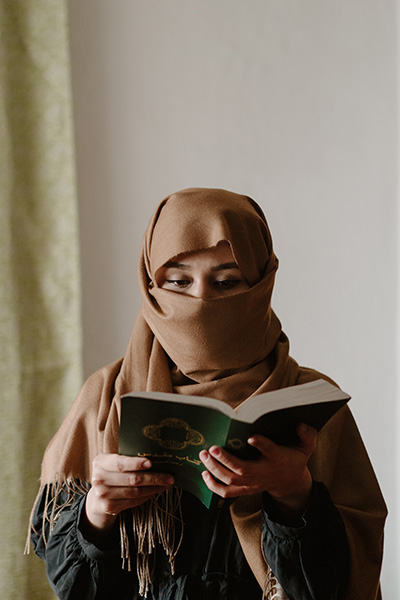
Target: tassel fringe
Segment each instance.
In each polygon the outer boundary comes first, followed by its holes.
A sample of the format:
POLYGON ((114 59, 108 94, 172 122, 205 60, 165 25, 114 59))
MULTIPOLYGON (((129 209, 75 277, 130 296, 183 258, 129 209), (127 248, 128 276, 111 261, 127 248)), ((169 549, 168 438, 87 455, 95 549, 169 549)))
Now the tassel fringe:
POLYGON ((266 580, 263 592, 262 600, 288 600, 286 594, 268 564, 268 568, 266 580))
MULTIPOLYGON (((168 558, 172 574, 174 574, 176 556, 183 540, 183 522, 181 506, 181 490, 174 488, 157 496, 153 499, 129 511, 125 511, 119 515, 120 525, 121 555, 123 568, 132 571, 131 555, 136 556, 136 566, 139 585, 139 595, 146 597, 151 585, 154 565, 154 551, 157 545, 162 546, 168 558)), ((31 546, 31 532, 40 533, 33 527, 33 519, 37 504, 45 491, 42 525, 40 534, 46 547, 48 539, 52 532, 62 511, 73 505, 79 497, 87 493, 91 486, 76 479, 70 478, 65 480, 58 479, 52 484, 41 485, 33 506, 30 517, 28 533, 24 553, 29 555, 31 546)))
POLYGON ((63 510, 73 505, 78 496, 86 494, 91 489, 89 485, 73 478, 63 479, 57 478, 53 484, 49 484, 41 485, 36 498, 30 515, 28 533, 24 551, 25 554, 29 554, 31 546, 30 539, 32 530, 39 535, 33 525, 33 519, 37 504, 44 490, 46 490, 41 534, 46 547, 47 545, 47 537, 51 534, 58 519, 63 510), (47 524, 48 526, 48 534, 47 531, 47 524))
POLYGON ((131 551, 128 530, 132 530, 133 536, 134 553, 136 557, 136 567, 139 584, 139 594, 146 598, 152 581, 154 566, 154 550, 158 544, 162 545, 170 564, 172 575, 175 570, 175 559, 183 539, 183 521, 181 507, 181 490, 174 488, 157 496, 153 499, 131 510, 132 522, 132 528, 127 523, 128 515, 121 512, 120 519, 121 555, 124 569, 132 570, 131 551))

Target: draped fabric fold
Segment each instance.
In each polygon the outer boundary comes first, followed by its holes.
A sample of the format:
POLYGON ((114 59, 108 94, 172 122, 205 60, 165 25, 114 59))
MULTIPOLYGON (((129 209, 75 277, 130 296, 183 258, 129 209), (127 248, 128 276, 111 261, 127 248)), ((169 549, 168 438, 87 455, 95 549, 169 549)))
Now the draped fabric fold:
POLYGON ((38 0, 34 2, 0 0, 1 51, 0 56, 0 211, 0 368, 2 387, 0 435, 2 515, 0 595, 12 599, 44 599, 53 597, 39 562, 23 555, 25 522, 30 510, 30 504, 36 493, 36 478, 46 441, 59 424, 81 384, 80 286, 77 207, 76 203, 66 7, 64 1, 38 0))

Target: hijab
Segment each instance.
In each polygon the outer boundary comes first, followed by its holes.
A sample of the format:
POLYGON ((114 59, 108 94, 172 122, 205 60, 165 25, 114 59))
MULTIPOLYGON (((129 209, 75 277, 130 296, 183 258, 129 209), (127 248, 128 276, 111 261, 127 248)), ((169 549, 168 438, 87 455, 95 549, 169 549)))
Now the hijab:
MULTIPOLYGON (((60 491, 68 489, 72 503, 78 480, 84 486, 90 483, 92 461, 100 452, 118 452, 118 430, 121 395, 133 391, 162 391, 215 397, 235 407, 252 395, 313 380, 324 376, 310 369, 301 368, 289 355, 289 343, 271 306, 272 293, 278 264, 266 219, 260 207, 251 198, 223 190, 192 188, 173 194, 164 199, 155 212, 145 232, 139 259, 138 276, 142 302, 124 358, 101 369, 89 378, 71 408, 65 420, 47 448, 42 467, 41 490, 51 485, 50 522, 54 523, 64 506, 57 502, 60 491), (155 276, 157 270, 170 260, 182 254, 215 247, 221 241, 228 241, 236 261, 250 288, 231 295, 204 299, 176 293, 157 286, 155 276)), ((231 507, 232 519, 248 561, 261 586, 269 572, 268 566, 261 550, 261 498, 257 497, 238 498, 231 507)), ((144 594, 150 582, 149 555, 158 541, 153 525, 160 511, 165 514, 171 510, 170 499, 165 495, 156 501, 151 501, 132 510, 134 531, 146 533, 135 542, 142 550, 137 563, 137 570, 144 594), (143 537, 149 538, 153 539, 149 547, 143 547, 143 537)), ((335 446, 335 455, 327 460, 321 444, 316 454, 325 458, 318 463, 316 471, 322 480, 331 478, 341 451, 335 446)), ((128 561, 130 552, 125 520, 121 514, 121 533, 123 556, 128 561)), ((165 542, 164 547, 172 562, 178 549, 165 542)), ((173 526, 173 518, 164 523, 164 532, 173 526)))
MULTIPOLYGON (((221 190, 205 189, 188 189, 170 196, 163 201, 154 215, 144 235, 138 273, 142 305, 122 369, 122 375, 126 384, 132 378, 132 365, 142 358, 140 337, 151 336, 152 350, 144 361, 152 366, 154 358, 157 371, 161 362, 169 362, 167 382, 155 381, 151 370, 146 381, 146 390, 163 389, 168 385, 170 391, 218 398, 234 406, 253 394, 294 383, 298 369, 297 364, 289 358, 289 343, 271 306, 271 300, 278 260, 274 253, 270 232, 263 213, 256 203, 247 197, 221 190), (242 274, 250 285, 249 289, 232 295, 203 299, 176 293, 158 287, 154 280, 157 270, 170 260, 182 254, 214 247, 221 241, 228 241, 235 259, 242 274)), ((146 366, 141 363, 138 371, 146 370, 146 366)))

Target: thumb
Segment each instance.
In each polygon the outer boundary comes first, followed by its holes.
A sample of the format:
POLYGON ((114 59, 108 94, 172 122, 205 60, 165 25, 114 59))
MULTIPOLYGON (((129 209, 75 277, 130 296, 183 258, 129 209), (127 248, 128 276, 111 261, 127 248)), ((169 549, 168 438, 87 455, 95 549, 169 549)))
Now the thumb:
POLYGON ((304 423, 299 423, 297 426, 297 432, 299 439, 299 443, 298 445, 301 450, 307 454, 311 455, 315 449, 317 442, 317 433, 316 429, 311 426, 304 423))

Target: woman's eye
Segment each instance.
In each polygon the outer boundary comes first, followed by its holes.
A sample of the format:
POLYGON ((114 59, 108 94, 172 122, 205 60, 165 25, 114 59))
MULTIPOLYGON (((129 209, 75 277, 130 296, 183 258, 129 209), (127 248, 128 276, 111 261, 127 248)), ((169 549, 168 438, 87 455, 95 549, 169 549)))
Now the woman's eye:
POLYGON ((239 279, 225 279, 223 280, 218 280, 214 282, 214 285, 218 288, 226 289, 230 289, 234 287, 240 283, 242 281, 239 279))
POLYGON ((165 281, 167 282, 167 283, 175 287, 180 288, 184 288, 190 285, 190 281, 189 280, 181 279, 170 279, 165 281))

